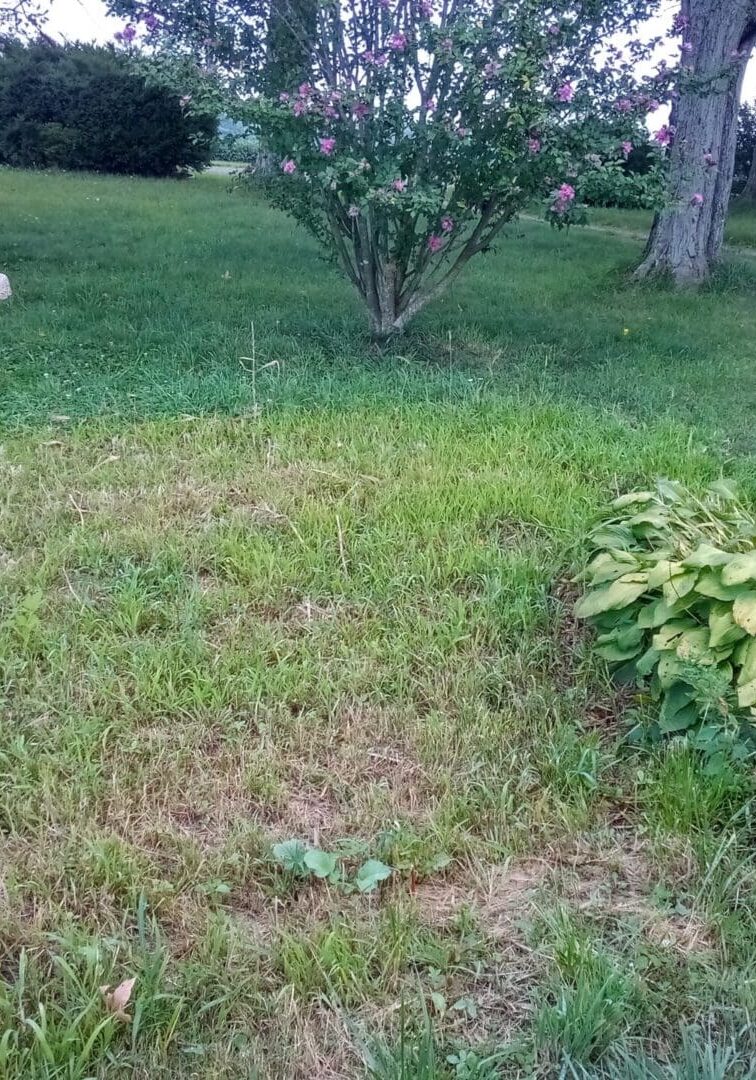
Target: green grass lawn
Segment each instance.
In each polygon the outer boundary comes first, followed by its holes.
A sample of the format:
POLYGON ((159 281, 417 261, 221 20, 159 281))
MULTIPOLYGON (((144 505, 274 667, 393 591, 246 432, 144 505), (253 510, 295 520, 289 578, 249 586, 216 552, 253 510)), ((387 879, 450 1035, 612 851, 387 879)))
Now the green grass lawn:
POLYGON ((752 770, 726 766, 713 773, 682 745, 634 750, 623 739, 633 702, 614 690, 572 617, 572 575, 596 512, 617 492, 667 474, 694 485, 732 474, 754 495, 753 274, 733 263, 699 296, 627 285, 639 242, 596 232, 559 234, 523 222, 388 354, 370 349, 357 303, 289 221, 213 176, 179 183, 1 173, 4 261, 17 295, 0 309, 0 1076, 11 1078, 355 1078, 454 1080, 753 1076, 756 1042, 748 1023, 756 1005, 756 917, 752 770), (292 838, 337 853, 350 881, 364 859, 381 859, 393 872, 375 893, 285 872, 271 847, 292 838), (100 988, 136 978, 127 1020, 114 1017, 100 988))
MULTIPOLYGON (((632 210, 594 207, 589 210, 589 220, 591 224, 618 228, 646 236, 653 219, 653 212, 645 210, 632 210)), ((727 244, 733 247, 756 248, 756 213, 752 206, 741 205, 736 198, 732 204, 725 231, 725 239, 727 244)))

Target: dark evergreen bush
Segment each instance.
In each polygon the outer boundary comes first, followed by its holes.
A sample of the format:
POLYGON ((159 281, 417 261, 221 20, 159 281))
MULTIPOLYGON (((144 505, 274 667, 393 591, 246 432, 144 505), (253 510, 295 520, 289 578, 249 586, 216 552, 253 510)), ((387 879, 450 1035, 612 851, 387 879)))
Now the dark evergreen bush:
POLYGON ((9 41, 0 50, 0 162, 17 167, 80 170, 167 177, 189 167, 199 168, 209 163, 217 122, 215 116, 195 114, 182 105, 178 94, 165 86, 149 85, 129 68, 127 59, 108 48, 88 46, 62 46, 46 43, 24 45, 9 41))

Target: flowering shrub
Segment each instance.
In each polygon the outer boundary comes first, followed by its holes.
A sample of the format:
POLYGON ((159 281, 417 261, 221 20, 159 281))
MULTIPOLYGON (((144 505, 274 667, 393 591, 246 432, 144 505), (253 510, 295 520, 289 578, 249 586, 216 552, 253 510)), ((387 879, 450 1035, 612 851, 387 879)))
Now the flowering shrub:
POLYGON ((576 606, 576 615, 588 619, 598 631, 596 652, 610 662, 620 679, 645 684, 661 707, 651 733, 656 735, 688 733, 705 749, 718 752, 753 739, 756 716, 756 519, 738 500, 729 483, 717 482, 700 500, 674 483, 661 482, 655 491, 626 494, 615 501, 608 516, 592 533, 593 557, 586 570, 587 590, 576 606))
MULTIPOLYGON (((275 176, 265 182, 273 199, 312 231, 336 259, 367 305, 373 336, 382 340, 399 331, 454 279, 473 255, 489 249, 505 224, 536 195, 546 195, 548 219, 561 226, 580 219, 580 177, 606 162, 622 162, 652 98, 635 83, 634 70, 645 48, 635 40, 623 51, 600 47, 612 33, 631 27, 648 9, 645 2, 615 4, 590 0, 578 9, 563 0, 546 5, 534 0, 516 0, 503 4, 487 0, 382 0, 377 4, 347 0, 318 8, 315 35, 309 40, 310 76, 274 97, 256 98, 248 110, 276 164, 275 176)), ((287 17, 293 26, 298 13, 292 5, 287 17)))

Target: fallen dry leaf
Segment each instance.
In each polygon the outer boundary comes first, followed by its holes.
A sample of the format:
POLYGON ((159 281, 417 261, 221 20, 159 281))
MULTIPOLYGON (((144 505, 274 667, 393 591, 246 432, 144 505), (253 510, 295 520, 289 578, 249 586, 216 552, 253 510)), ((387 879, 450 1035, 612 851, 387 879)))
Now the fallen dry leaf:
POLYGON ((125 1011, 137 978, 131 978, 125 980, 112 990, 108 985, 100 987, 107 1009, 120 1021, 129 1022, 132 1017, 125 1011))

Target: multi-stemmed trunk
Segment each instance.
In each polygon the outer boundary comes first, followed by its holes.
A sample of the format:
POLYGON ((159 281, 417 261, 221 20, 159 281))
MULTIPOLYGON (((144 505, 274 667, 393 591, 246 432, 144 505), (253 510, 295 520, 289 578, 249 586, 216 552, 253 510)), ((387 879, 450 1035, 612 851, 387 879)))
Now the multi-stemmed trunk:
POLYGON ((684 53, 684 64, 689 65, 673 114, 674 136, 669 158, 667 206, 656 215, 643 261, 635 274, 639 278, 657 274, 670 275, 678 284, 694 284, 703 280, 720 254, 733 177, 739 101, 745 67, 756 32, 756 0, 685 0, 682 13, 689 21, 685 35, 691 49, 684 53))

